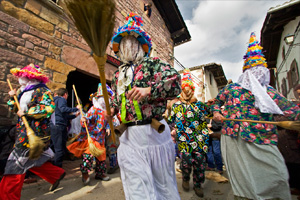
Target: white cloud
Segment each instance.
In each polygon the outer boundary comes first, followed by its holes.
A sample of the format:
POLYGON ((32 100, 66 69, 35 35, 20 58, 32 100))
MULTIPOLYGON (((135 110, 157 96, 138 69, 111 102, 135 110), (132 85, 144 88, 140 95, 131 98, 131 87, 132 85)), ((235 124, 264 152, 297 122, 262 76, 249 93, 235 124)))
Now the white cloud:
MULTIPOLYGON (((191 18, 184 20, 192 37, 192 41, 186 43, 175 47, 175 57, 187 68, 209 63, 214 62, 222 65, 227 79, 233 79, 233 81, 237 81, 238 77, 242 72, 243 62, 243 56, 247 49, 247 45, 251 32, 255 32, 258 40, 260 40, 260 31, 269 8, 286 2, 282 0, 278 1, 211 1, 199 1, 196 7, 192 11, 193 14, 191 18)), ((184 6, 187 2, 184 2, 177 0, 179 10, 188 8, 184 6)), ((188 13, 185 9, 183 13, 188 13)))

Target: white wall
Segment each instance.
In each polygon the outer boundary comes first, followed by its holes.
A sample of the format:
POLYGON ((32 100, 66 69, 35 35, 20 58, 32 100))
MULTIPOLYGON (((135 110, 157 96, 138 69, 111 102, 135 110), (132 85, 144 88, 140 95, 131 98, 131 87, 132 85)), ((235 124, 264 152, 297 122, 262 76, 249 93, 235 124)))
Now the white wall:
MULTIPOLYGON (((296 20, 290 21, 285 27, 284 25, 284 30, 282 33, 282 35, 279 50, 277 57, 277 63, 276 67, 278 71, 277 76, 278 76, 277 80, 279 84, 276 85, 278 90, 282 93, 281 86, 283 77, 284 78, 286 78, 287 82, 287 89, 288 93, 287 94, 287 98, 290 99, 295 98, 293 90, 289 90, 289 87, 287 77, 287 71, 289 71, 292 62, 295 58, 298 65, 298 72, 300 72, 299 65, 300 67, 300 47, 299 45, 291 47, 290 55, 286 56, 286 60, 284 64, 282 65, 283 60, 282 53, 283 46, 285 46, 285 52, 287 53, 289 48, 290 48, 284 41, 284 37, 289 34, 294 34, 295 31, 298 24, 300 20, 300 16, 295 19, 296 20), (283 68, 279 69, 281 65, 283 66, 281 67, 283 68)), ((297 33, 299 34, 295 37, 294 44, 299 43, 300 43, 300 32, 297 33)))
POLYGON ((207 102, 207 101, 216 97, 218 93, 218 90, 217 83, 213 75, 210 71, 205 70, 204 76, 205 82, 204 80, 205 84, 205 102, 207 102), (211 85, 210 83, 210 74, 212 78, 211 85))

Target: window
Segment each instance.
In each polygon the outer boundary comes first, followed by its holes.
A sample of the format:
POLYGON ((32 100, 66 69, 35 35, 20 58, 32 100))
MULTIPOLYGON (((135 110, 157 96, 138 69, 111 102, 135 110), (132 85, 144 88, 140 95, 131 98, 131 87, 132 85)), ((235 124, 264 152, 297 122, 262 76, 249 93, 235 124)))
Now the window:
POLYGON ((288 73, 289 89, 293 89, 298 83, 299 80, 298 65, 295 59, 294 59, 292 63, 291 62, 291 66, 290 69, 288 73))
POLYGON ((283 94, 286 98, 287 94, 287 85, 286 80, 284 77, 282 80, 281 86, 281 90, 282 96, 283 94))
POLYGON ((282 49, 282 60, 285 60, 285 53, 286 55, 285 50, 285 46, 283 46, 282 49))
POLYGON ((213 77, 212 73, 209 73, 210 84, 211 86, 213 81, 213 77))

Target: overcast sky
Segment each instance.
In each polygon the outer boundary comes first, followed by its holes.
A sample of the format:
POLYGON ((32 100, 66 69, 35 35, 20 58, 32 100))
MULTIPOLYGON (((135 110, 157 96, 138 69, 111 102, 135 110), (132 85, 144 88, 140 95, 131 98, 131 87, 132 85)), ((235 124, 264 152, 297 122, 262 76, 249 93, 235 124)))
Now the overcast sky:
MULTIPOLYGON (((246 52, 251 32, 255 32, 258 40, 260 41, 260 32, 268 10, 272 7, 282 4, 288 0, 175 0, 178 6, 191 36, 191 41, 175 47, 175 58, 187 68, 197 66, 214 62, 222 65, 227 79, 237 80, 242 71, 243 63, 243 56, 246 52)), ((181 68, 175 65, 176 70, 181 68)))

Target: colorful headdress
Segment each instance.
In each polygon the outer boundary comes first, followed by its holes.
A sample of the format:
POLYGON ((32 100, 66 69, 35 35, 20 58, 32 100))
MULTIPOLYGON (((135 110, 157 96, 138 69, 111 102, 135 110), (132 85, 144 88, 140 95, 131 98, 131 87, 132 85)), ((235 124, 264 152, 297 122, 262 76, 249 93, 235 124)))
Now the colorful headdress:
POLYGON ((263 54, 262 51, 263 48, 261 47, 259 42, 256 39, 255 33, 253 32, 252 32, 250 37, 249 44, 247 51, 243 58, 245 59, 243 69, 244 72, 247 69, 257 66, 263 66, 267 68, 267 64, 263 54))
MULTIPOLYGON (((97 92, 91 94, 89 100, 92 101, 92 98, 95 97, 101 97, 103 96, 102 85, 103 84, 99 83, 98 86, 97 92)), ((113 94, 113 92, 110 87, 106 84, 107 91, 109 96, 112 96, 113 94)))
POLYGON ((43 71, 38 65, 30 64, 21 69, 19 68, 12 68, 10 71, 13 75, 19 78, 20 77, 24 77, 30 79, 34 79, 39 81, 43 83, 45 83, 49 82, 49 78, 44 74, 43 75, 43 71))
POLYGON ((144 51, 147 56, 148 54, 149 56, 152 45, 150 36, 144 31, 139 27, 143 25, 143 21, 141 17, 134 13, 130 13, 126 18, 126 20, 128 20, 127 24, 124 25, 118 28, 117 33, 116 31, 112 39, 112 45, 113 51, 114 51, 116 55, 119 51, 119 45, 123 37, 130 35, 134 36, 141 44, 144 51))
POLYGON ((186 87, 190 87, 194 92, 195 88, 194 84, 192 80, 191 73, 189 69, 185 69, 183 72, 182 80, 182 84, 181 85, 183 90, 186 87))

